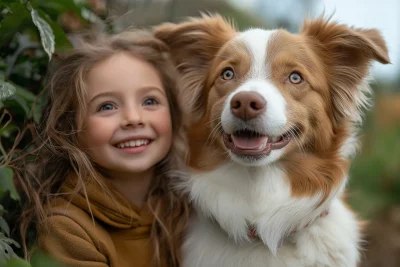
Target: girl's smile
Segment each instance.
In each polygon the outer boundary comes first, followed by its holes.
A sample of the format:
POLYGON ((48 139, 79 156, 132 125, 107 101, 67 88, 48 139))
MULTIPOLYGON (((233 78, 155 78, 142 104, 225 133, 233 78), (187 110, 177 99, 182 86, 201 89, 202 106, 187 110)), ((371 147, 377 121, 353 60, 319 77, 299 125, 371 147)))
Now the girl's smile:
POLYGON ((150 146, 153 141, 154 140, 146 137, 141 137, 137 136, 139 137, 131 137, 124 141, 122 141, 115 145, 116 147, 117 148, 124 152, 133 154, 142 152, 143 151, 149 146, 150 146))
POLYGON ((126 53, 119 53, 97 64, 88 74, 87 81, 88 112, 82 116, 82 130, 79 134, 79 139, 82 146, 87 152, 94 162, 117 178, 119 176, 147 171, 152 168, 168 154, 172 140, 172 128, 168 100, 162 83, 157 72, 152 65, 126 53))

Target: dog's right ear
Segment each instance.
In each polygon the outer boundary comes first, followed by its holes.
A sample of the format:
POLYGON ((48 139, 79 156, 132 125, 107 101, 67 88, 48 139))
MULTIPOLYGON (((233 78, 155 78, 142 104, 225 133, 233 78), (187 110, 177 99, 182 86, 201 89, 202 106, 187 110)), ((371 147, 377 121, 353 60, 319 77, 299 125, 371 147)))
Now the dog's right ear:
POLYGON ((208 71, 213 59, 224 44, 236 35, 236 31, 233 25, 218 15, 209 16, 204 14, 201 18, 191 18, 187 21, 179 24, 166 23, 155 27, 153 30, 155 37, 165 42, 169 47, 172 60, 176 65, 180 73, 181 101, 183 101, 183 106, 190 110, 184 110, 197 119, 201 118, 205 111, 206 107, 207 92, 204 88, 208 71))

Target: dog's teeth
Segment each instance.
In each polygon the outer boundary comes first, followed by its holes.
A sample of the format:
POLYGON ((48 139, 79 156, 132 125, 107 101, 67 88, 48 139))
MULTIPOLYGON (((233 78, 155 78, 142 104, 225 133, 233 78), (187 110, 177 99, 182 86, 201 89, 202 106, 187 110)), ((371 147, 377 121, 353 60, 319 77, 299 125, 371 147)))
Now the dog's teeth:
POLYGON ((264 149, 269 141, 269 139, 267 136, 266 139, 265 143, 262 144, 259 148, 260 150, 264 149))
POLYGON ((259 149, 260 150, 266 149, 265 148, 267 144, 267 142, 266 142, 260 146, 259 149))

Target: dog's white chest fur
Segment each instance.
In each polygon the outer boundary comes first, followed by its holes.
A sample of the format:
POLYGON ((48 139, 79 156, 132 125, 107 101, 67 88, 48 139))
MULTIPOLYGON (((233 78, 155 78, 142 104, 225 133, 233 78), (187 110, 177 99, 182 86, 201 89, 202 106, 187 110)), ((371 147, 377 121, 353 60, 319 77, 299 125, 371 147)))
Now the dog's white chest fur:
POLYGON ((355 266, 358 259, 358 244, 359 238, 357 222, 352 213, 346 208, 338 197, 342 191, 343 185, 325 201, 323 205, 318 206, 320 200, 320 196, 305 198, 293 198, 290 194, 290 188, 283 170, 276 165, 263 168, 245 168, 234 163, 229 163, 211 172, 194 174, 184 185, 188 191, 197 213, 192 219, 183 248, 184 266, 212 267, 235 266, 297 266, 355 266), (260 239, 249 239, 248 234, 248 228, 250 224, 256 228, 260 239), (329 208, 329 214, 322 218, 318 218, 321 212, 329 208))

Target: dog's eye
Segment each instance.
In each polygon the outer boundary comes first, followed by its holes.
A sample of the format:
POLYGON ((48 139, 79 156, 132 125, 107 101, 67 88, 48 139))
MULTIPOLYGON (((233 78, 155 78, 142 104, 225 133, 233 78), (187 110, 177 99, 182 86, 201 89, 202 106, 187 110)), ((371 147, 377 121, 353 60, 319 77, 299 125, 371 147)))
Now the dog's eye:
POLYGON ((289 81, 293 84, 298 84, 302 82, 303 80, 302 76, 297 72, 292 72, 289 77, 289 81))
POLYGON ((221 78, 224 80, 230 80, 234 78, 234 73, 232 69, 231 68, 227 68, 223 70, 221 74, 221 78))

